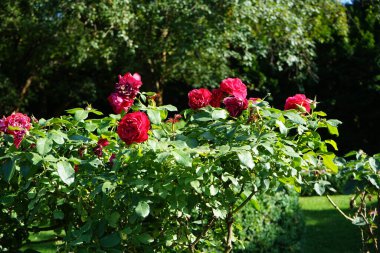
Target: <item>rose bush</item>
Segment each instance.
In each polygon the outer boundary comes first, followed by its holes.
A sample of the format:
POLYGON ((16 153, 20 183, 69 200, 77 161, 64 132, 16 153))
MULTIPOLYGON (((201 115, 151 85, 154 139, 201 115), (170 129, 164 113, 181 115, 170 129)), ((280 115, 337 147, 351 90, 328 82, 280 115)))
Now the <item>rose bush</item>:
POLYGON ((334 162, 333 140, 323 140, 318 132, 320 128, 327 128, 332 134, 336 134, 339 121, 326 119, 323 112, 312 110, 308 114, 295 110, 283 111, 272 107, 264 99, 246 103, 246 86, 238 79, 227 79, 222 82, 220 89, 227 94, 215 96, 219 103, 223 96, 226 109, 209 106, 213 94, 200 89, 189 93, 189 104, 195 106, 168 119, 168 114, 177 111, 172 105, 155 106, 153 93, 136 93, 142 83, 138 74, 121 76, 115 89, 116 93, 134 100, 134 104, 124 112, 90 120, 89 114, 102 115, 93 108, 75 108, 67 111, 69 115, 33 122, 18 150, 7 133, 1 133, 0 144, 1 187, 0 198, 1 217, 8 221, 0 233, 0 243, 2 250, 15 251, 26 241, 28 233, 53 229, 62 243, 57 250, 68 252, 200 252, 203 248, 218 247, 225 252, 231 252, 234 242, 234 217, 249 202, 255 202, 255 196, 259 193, 276 191, 280 187, 292 188, 298 191, 307 181, 307 172, 322 170, 337 173, 337 166, 334 162), (22 238, 15 239, 6 231, 16 231, 22 238), (240 101, 238 106, 233 106, 232 100, 240 101))

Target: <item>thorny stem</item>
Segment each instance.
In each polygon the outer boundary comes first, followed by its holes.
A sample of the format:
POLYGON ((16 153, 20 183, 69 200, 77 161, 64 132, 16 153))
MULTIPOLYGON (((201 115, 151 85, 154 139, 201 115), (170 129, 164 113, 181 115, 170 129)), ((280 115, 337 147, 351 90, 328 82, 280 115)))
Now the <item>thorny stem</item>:
POLYGON ((336 209, 341 213, 344 217, 352 222, 354 219, 345 214, 335 203, 330 197, 331 196, 327 195, 326 196, 329 201, 334 207, 336 209))

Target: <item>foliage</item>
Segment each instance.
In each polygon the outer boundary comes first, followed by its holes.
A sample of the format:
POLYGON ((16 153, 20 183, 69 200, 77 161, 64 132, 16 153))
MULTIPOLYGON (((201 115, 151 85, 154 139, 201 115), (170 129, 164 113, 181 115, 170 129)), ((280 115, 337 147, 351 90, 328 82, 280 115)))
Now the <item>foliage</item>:
POLYGON ((326 119, 323 112, 313 110, 309 113, 295 110, 284 111, 273 108, 265 101, 252 103, 236 118, 230 117, 225 109, 207 106, 197 110, 187 109, 182 114, 183 119, 165 121, 169 111, 176 111, 172 105, 156 106, 150 93, 141 93, 131 110, 146 112, 152 125, 147 142, 126 145, 115 132, 122 115, 101 116, 102 113, 90 107, 67 110, 70 115, 35 122, 18 149, 12 144, 12 136, 3 133, 0 145, 1 181, 0 205, 3 215, 7 215, 8 219, 15 218, 16 223, 6 223, 2 228, 2 241, 7 241, 7 250, 16 250, 20 245, 20 241, 9 240, 10 234, 4 234, 5 230, 22 229, 22 235, 32 232, 55 229, 57 233, 65 232, 64 244, 59 251, 97 251, 127 252, 157 251, 175 252, 182 251, 199 252, 205 247, 221 245, 225 252, 231 252, 234 229, 234 216, 259 193, 275 191, 284 185, 299 191, 306 178, 303 171, 314 170, 338 171, 333 160, 335 156, 328 146, 329 140, 323 140, 318 132, 322 128, 328 129, 332 134, 336 134, 339 121, 326 119), (208 235, 212 229, 217 245, 208 235), (100 115, 93 119, 88 118, 90 114, 100 115))
POLYGON ((149 84, 145 89, 171 92, 166 98, 171 101, 181 102, 177 95, 184 95, 184 86, 217 86, 216 80, 221 80, 227 76, 242 76, 246 82, 255 84, 256 88, 265 94, 278 88, 278 78, 273 78, 273 73, 281 73, 293 80, 302 79, 315 73, 312 66, 315 55, 315 43, 329 41, 332 33, 345 36, 347 29, 344 7, 336 1, 327 0, 319 1, 261 1, 257 0, 235 1, 181 1, 175 0, 155 1, 117 0, 100 2, 87 1, 3 0, 0 4, 0 36, 3 38, 0 43, 0 92, 9 95, 0 101, 1 113, 9 113, 13 110, 25 108, 39 116, 47 116, 58 115, 70 106, 85 106, 85 102, 96 103, 103 106, 102 99, 109 91, 107 84, 112 83, 114 72, 122 72, 123 67, 142 73, 149 84), (64 94, 66 100, 62 103, 60 99, 64 94))
POLYGON ((241 214, 240 212, 236 219, 237 224, 242 224, 242 229, 238 231, 237 236, 244 246, 237 246, 237 252, 261 252, 259 253, 268 252, 274 253, 279 252, 300 252, 301 240, 304 228, 304 221, 298 201, 298 195, 294 193, 288 193, 280 191, 273 195, 263 194, 257 197, 255 205, 250 204, 243 208, 241 214))
POLYGON ((355 194, 350 201, 350 208, 355 210, 355 214, 348 215, 338 208, 333 201, 328 197, 330 201, 346 219, 350 220, 353 225, 359 226, 362 233, 362 252, 375 251, 379 251, 379 243, 380 245, 379 230, 380 219, 378 213, 380 205, 380 177, 379 173, 380 165, 380 154, 376 154, 373 156, 369 156, 361 151, 359 152, 352 152, 346 155, 346 157, 355 156, 355 159, 347 161, 344 165, 346 174, 350 175, 354 181, 353 189, 355 194), (374 206, 372 199, 376 202, 374 206))

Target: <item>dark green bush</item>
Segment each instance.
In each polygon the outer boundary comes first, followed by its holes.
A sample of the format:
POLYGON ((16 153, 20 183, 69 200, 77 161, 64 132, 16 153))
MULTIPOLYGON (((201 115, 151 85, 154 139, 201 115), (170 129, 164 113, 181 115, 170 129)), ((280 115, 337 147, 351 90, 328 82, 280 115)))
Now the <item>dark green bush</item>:
POLYGON ((278 192, 273 195, 263 194, 258 196, 256 208, 253 204, 246 205, 242 212, 237 215, 236 222, 240 226, 236 226, 235 235, 240 241, 236 243, 236 248, 235 252, 246 253, 269 253, 300 252, 300 243, 304 227, 304 221, 298 201, 298 195, 294 193, 278 192))

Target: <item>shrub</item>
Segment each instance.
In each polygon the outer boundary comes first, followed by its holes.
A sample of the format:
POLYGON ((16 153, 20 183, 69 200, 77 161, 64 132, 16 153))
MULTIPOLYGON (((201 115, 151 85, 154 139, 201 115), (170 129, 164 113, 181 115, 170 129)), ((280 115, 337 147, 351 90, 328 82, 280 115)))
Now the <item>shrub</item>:
MULTIPOLYGON (((102 113, 90 107, 67 110, 70 115, 47 119, 25 121, 10 125, 12 115, 0 120, 2 128, 0 143, 1 188, 0 197, 0 209, 9 218, 16 218, 15 226, 20 226, 25 232, 55 229, 58 235, 64 230, 64 244, 59 250, 67 252, 176 252, 189 251, 195 253, 213 245, 214 251, 224 248, 224 252, 232 252, 235 218, 242 208, 259 194, 265 192, 274 192, 285 186, 299 190, 307 178, 303 176, 305 171, 312 170, 336 172, 335 155, 326 144, 336 143, 331 140, 323 140, 318 133, 318 128, 327 128, 332 134, 336 134, 339 121, 326 119, 323 112, 314 111, 315 102, 307 99, 295 109, 284 111, 271 107, 264 99, 246 99, 242 83, 236 86, 238 92, 225 92, 223 103, 227 109, 212 107, 208 98, 201 108, 187 110, 167 120, 168 112, 177 111, 172 105, 156 106, 153 93, 138 93, 134 80, 140 81, 139 76, 133 75, 131 81, 119 80, 115 90, 120 99, 110 99, 111 104, 123 113, 101 118, 102 113), (305 103, 311 106, 311 112, 305 111, 305 103), (94 119, 89 119, 90 114, 99 115, 94 119), (135 104, 124 103, 133 99, 135 104)), ((6 249, 12 252, 19 247, 19 243, 14 243, 6 249)), ((4 240, 11 239, 12 234, 5 234, 4 240)))
POLYGON ((273 194, 262 194, 257 197, 257 203, 253 204, 249 204, 243 208, 236 218, 236 223, 242 226, 235 231, 240 242, 236 243, 237 248, 236 252, 245 253, 280 253, 284 252, 291 253, 300 252, 300 242, 304 228, 304 221, 298 201, 298 194, 280 191, 273 194))

